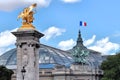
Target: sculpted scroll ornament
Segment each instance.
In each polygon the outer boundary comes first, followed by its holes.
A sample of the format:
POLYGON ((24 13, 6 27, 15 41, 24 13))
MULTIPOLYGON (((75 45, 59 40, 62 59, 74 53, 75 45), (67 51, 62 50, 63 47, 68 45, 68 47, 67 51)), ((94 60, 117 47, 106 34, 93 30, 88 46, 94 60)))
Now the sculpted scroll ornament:
POLYGON ((23 62, 23 66, 26 67, 29 61, 28 62, 29 58, 28 60, 29 56, 28 55, 28 50, 25 48, 23 51, 23 60, 22 58, 23 62))

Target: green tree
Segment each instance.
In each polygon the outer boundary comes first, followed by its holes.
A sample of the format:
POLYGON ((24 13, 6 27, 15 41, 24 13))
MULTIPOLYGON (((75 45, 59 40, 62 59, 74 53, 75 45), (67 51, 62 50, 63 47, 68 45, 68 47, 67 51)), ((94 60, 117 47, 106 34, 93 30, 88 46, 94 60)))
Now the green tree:
POLYGON ((104 61, 103 62, 101 66, 101 68, 104 72, 104 76, 103 76, 102 80, 120 80, 120 52, 115 55, 110 56, 104 61))
POLYGON ((4 66, 0 66, 0 80, 11 80, 11 75, 12 77, 13 71, 9 69, 8 69, 4 66))

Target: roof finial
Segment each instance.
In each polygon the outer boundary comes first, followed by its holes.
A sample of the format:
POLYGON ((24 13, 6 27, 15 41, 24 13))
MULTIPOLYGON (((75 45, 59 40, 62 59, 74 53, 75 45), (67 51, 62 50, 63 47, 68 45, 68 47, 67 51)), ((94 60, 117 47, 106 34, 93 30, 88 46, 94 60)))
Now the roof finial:
POLYGON ((83 49, 87 49, 83 44, 83 40, 82 39, 80 29, 78 32, 78 37, 76 43, 76 44, 73 48, 79 47, 79 48, 83 49))
POLYGON ((77 45, 83 45, 83 41, 81 37, 81 33, 79 29, 79 31, 77 41, 77 45))

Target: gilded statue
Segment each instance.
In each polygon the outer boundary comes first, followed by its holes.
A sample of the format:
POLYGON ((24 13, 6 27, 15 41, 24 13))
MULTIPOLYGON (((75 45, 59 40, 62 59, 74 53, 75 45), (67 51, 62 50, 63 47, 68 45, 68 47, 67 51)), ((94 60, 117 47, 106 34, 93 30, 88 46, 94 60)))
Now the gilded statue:
POLYGON ((22 21, 23 25, 30 24, 32 23, 34 19, 33 15, 35 12, 35 10, 32 10, 38 5, 35 3, 30 6, 25 8, 24 9, 20 14, 19 14, 17 19, 22 18, 22 21))

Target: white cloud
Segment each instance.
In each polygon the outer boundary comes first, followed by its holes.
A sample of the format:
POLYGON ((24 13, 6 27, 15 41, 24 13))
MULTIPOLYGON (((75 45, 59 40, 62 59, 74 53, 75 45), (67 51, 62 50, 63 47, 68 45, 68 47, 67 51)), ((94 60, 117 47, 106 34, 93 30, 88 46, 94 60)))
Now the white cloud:
MULTIPOLYGON (((91 38, 87 40, 86 39, 84 44, 88 47, 88 48, 102 53, 103 55, 114 54, 120 49, 120 44, 114 43, 109 40, 109 37, 106 37, 102 39, 95 41, 96 37, 96 35, 93 35, 92 38, 91 38)), ((16 41, 16 39, 14 35, 10 33, 17 30, 17 27, 16 29, 3 31, 4 32, 0 32, 0 55, 8 50, 12 49, 11 48, 11 45, 14 45, 16 41)), ((61 29, 53 26, 54 27, 51 27, 44 31, 45 35, 44 39, 45 38, 47 40, 53 37, 59 36, 62 35, 63 32, 65 32, 65 29, 61 29)), ((76 43, 77 42, 72 39, 68 40, 59 42, 58 46, 60 49, 67 50, 71 49, 76 43)))
POLYGON ((96 36, 97 35, 93 35, 92 38, 84 41, 84 45, 87 46, 91 45, 95 40, 96 36))
POLYGON ((44 38, 46 39, 44 40, 49 40, 50 38, 62 35, 63 32, 65 32, 65 29, 61 29, 54 26, 53 26, 49 28, 43 32, 45 34, 44 38))
POLYGON ((37 3, 38 5, 38 6, 42 7, 46 7, 50 4, 51 0, 1 0, 0 3, 0 10, 9 11, 13 10, 20 7, 24 6, 28 5, 26 6, 33 4, 33 3, 37 3))
POLYGON ((104 38, 95 42, 94 45, 91 46, 91 45, 87 47, 90 49, 101 52, 104 56, 105 55, 116 53, 117 50, 120 49, 120 44, 115 43, 111 42, 110 42, 108 37, 104 38))
POLYGON ((7 30, 0 33, 0 54, 4 53, 4 52, 10 48, 8 47, 12 45, 15 44, 15 40, 16 40, 15 36, 10 32, 12 32, 17 30, 17 28, 12 30, 7 30))
POLYGON ((76 43, 77 42, 72 39, 68 40, 59 42, 58 47, 63 50, 68 50, 72 48, 76 43))
POLYGON ((120 37, 120 31, 116 31, 113 35, 115 37, 120 37))
POLYGON ((65 3, 74 3, 82 1, 83 0, 61 0, 65 3))
MULTIPOLYGON (((110 41, 109 42, 109 37, 106 37, 99 40, 94 40, 96 39, 96 35, 93 35, 92 38, 89 39, 84 41, 84 45, 89 49, 97 51, 102 53, 102 55, 111 55, 116 53, 120 48, 120 44, 114 43, 110 41)), ((73 47, 76 43, 77 42, 72 39, 68 40, 59 42, 58 47, 63 50, 68 50, 72 48, 73 48, 73 47)))

